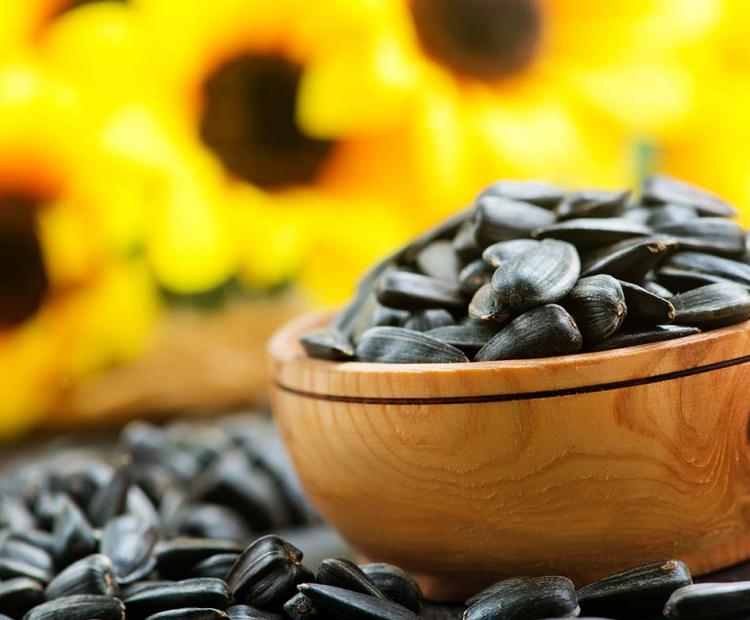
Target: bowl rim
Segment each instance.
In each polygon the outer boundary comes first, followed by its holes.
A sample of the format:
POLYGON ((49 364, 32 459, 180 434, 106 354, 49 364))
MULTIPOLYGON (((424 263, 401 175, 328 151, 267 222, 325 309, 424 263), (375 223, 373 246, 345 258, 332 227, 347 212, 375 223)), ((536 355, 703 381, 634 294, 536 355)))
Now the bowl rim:
POLYGON ((592 360, 605 361, 611 358, 637 356, 645 351, 679 349, 695 344, 723 339, 730 334, 750 330, 750 320, 688 336, 627 347, 594 352, 582 352, 557 356, 521 359, 477 362, 427 363, 393 363, 352 361, 336 361, 313 358, 304 354, 301 346, 296 350, 286 345, 290 337, 295 338, 308 330, 324 326, 327 318, 334 316, 336 312, 331 310, 315 310, 303 314, 283 326, 273 334, 268 346, 269 352, 274 358, 284 361, 293 361, 301 358, 310 364, 322 367, 333 367, 345 372, 354 369, 358 372, 420 372, 426 369, 442 371, 482 368, 519 368, 538 367, 540 363, 560 365, 572 365, 592 360))
POLYGON ((325 324, 333 311, 313 311, 294 319, 276 332, 269 342, 270 377, 274 387, 299 396, 327 400, 389 404, 464 402, 494 402, 508 400, 523 400, 601 391, 675 379, 750 362, 750 321, 676 339, 598 352, 590 352, 543 358, 482 362, 399 364, 360 362, 340 362, 316 359, 308 357, 297 340, 300 334, 325 324))

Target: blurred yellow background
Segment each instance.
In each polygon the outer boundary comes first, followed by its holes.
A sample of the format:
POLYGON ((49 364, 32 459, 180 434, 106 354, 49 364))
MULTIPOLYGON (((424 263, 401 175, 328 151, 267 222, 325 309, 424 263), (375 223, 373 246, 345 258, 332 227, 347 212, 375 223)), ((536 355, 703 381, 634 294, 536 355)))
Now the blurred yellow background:
POLYGON ((569 186, 632 186, 646 171, 661 170, 704 186, 728 198, 750 221, 750 52, 746 43, 750 14, 744 0, 535 0, 0 0, 0 435, 21 432, 41 422, 94 421, 137 412, 226 408, 263 399, 264 341, 275 326, 305 306, 342 302, 367 264, 423 228, 468 203, 482 186, 498 178, 544 178, 569 186))

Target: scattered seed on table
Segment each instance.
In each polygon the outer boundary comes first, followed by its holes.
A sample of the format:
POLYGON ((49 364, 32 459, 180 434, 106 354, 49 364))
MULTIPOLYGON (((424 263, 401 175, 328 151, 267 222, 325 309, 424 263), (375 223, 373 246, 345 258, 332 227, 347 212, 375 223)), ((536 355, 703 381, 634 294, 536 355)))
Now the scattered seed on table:
POLYGON ((680 588, 692 584, 692 578, 686 563, 676 560, 668 560, 643 565, 612 575, 588 585, 578 590, 577 595, 582 614, 608 616, 624 620, 639 620, 650 617, 658 617, 672 594, 680 588))

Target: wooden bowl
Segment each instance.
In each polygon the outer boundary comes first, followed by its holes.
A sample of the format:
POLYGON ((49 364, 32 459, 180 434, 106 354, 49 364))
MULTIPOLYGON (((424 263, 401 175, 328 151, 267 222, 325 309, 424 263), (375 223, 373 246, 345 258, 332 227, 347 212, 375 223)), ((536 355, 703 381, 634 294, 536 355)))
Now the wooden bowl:
POLYGON ((304 488, 321 512, 366 559, 395 563, 417 575, 429 597, 457 600, 501 578, 516 575, 563 574, 582 584, 609 573, 648 561, 675 558, 687 561, 695 575, 739 562, 750 555, 750 452, 748 448, 748 421, 750 410, 750 322, 678 340, 611 351, 532 360, 482 363, 406 365, 328 362, 306 358, 296 338, 329 318, 318 313, 294 321, 275 335, 270 344, 273 408, 304 488))

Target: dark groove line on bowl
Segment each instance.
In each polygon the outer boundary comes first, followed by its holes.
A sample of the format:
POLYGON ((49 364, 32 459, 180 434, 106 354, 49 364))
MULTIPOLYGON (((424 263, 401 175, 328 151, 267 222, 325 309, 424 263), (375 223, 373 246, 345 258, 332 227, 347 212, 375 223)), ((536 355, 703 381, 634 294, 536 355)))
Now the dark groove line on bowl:
POLYGON ((750 362, 750 355, 687 369, 647 377, 560 389, 504 394, 491 394, 472 396, 420 397, 365 397, 325 394, 296 389, 274 380, 274 384, 279 390, 309 399, 340 403, 384 405, 430 405, 475 404, 499 402, 532 400, 559 397, 573 396, 633 387, 688 377, 694 375, 715 371, 750 362))

